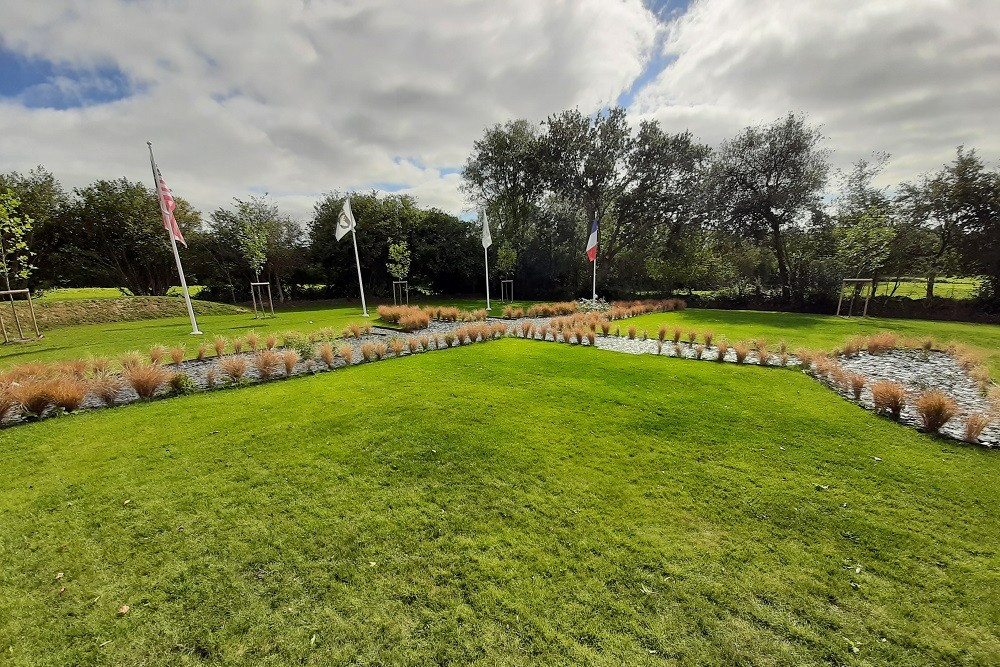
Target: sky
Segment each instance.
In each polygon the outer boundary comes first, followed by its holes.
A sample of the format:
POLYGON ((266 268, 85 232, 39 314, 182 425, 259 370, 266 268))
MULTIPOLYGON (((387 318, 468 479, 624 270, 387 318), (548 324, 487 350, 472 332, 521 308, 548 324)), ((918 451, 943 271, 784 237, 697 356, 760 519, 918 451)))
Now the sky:
POLYGON ((44 165, 69 189, 106 177, 151 181, 146 142, 151 141, 163 176, 174 192, 206 214, 238 197, 267 192, 295 219, 308 220, 316 200, 328 191, 375 190, 411 194, 422 204, 462 215, 470 208, 459 189, 461 168, 486 127, 520 117, 539 123, 552 113, 574 107, 591 114, 618 103, 628 109, 631 122, 656 118, 669 133, 688 130, 713 147, 749 125, 769 123, 793 110, 822 128, 835 167, 844 168, 878 150, 892 155, 881 185, 913 180, 951 160, 958 144, 974 148, 993 166, 1000 157, 1000 0, 260 0, 256 2, 181 0, 0 1, 0 173, 44 165))

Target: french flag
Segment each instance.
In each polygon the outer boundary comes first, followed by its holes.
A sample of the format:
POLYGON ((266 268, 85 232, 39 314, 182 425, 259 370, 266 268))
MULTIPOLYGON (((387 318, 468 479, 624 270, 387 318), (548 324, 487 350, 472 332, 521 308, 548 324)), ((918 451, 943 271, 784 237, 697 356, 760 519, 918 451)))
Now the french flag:
POLYGON ((592 262, 596 261, 598 246, 598 222, 596 217, 595 217, 587 245, 586 252, 588 259, 592 262))

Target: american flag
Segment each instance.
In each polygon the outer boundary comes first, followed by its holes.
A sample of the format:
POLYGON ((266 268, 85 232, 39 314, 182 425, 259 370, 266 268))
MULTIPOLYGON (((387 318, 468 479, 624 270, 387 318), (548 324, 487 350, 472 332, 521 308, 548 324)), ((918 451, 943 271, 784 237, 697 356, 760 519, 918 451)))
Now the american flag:
POLYGON ((151 156, 153 170, 156 175, 157 187, 157 194, 162 215, 164 228, 169 231, 172 237, 186 247, 188 246, 181 233, 173 212, 176 206, 175 202, 170 189, 166 184, 159 170, 151 156))

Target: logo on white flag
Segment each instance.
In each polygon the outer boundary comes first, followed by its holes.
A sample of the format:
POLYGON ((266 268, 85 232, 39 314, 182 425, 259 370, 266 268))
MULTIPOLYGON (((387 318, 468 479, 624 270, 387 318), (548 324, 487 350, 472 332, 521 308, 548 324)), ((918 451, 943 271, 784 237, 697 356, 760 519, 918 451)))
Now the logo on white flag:
POLYGON ((349 198, 346 199, 341 212, 338 217, 338 222, 335 236, 337 241, 341 240, 347 233, 352 231, 356 223, 351 208, 349 198))

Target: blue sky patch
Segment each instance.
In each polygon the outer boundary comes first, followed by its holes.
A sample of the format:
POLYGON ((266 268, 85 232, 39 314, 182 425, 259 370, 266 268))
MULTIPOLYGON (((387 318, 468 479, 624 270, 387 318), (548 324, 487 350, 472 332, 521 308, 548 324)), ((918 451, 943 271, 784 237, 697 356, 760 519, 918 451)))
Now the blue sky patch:
POLYGON ((112 102, 131 96, 140 89, 119 68, 112 66, 104 66, 93 68, 78 68, 37 58, 31 58, 0 46, 0 99, 14 100, 29 108, 67 109, 90 106, 112 102))

